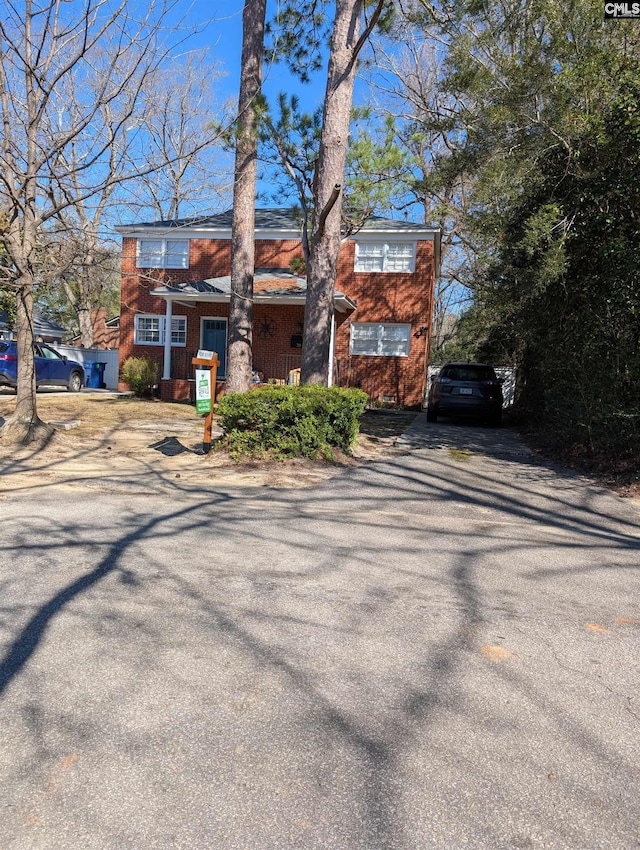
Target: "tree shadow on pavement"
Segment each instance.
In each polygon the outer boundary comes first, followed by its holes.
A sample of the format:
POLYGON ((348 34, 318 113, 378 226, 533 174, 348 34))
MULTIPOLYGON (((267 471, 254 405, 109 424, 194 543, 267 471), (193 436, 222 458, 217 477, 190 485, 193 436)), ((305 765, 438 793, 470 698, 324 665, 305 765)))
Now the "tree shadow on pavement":
MULTIPOLYGON (((294 767, 303 790, 262 824, 245 816, 261 795, 275 807, 277 778, 268 777, 255 793, 231 777, 221 790, 213 783, 202 792, 230 812, 228 846, 365 847, 369 850, 409 850, 424 846, 524 846, 545 819, 559 846, 583 846, 586 834, 562 821, 567 804, 600 836, 609 829, 620 847, 631 833, 630 816, 590 808, 598 782, 579 776, 581 763, 598 766, 616 795, 632 794, 638 780, 637 765, 581 709, 591 686, 571 679, 566 698, 551 698, 529 648, 543 643, 538 623, 553 615, 575 632, 596 602, 566 576, 618 582, 615 602, 630 592, 624 577, 637 568, 640 536, 631 512, 608 494, 514 454, 505 462, 504 445, 493 458, 486 443, 469 464, 456 463, 444 447, 414 449, 406 455, 345 472, 317 487, 302 491, 207 492, 175 506, 160 498, 151 505, 136 497, 93 525, 74 502, 64 521, 36 510, 14 514, 5 534, 6 556, 16 573, 7 575, 4 614, 12 635, 0 666, 0 695, 29 687, 29 665, 41 651, 55 680, 57 659, 70 648, 45 639, 54 624, 74 618, 75 651, 83 658, 83 642, 101 647, 112 667, 103 688, 113 693, 112 715, 121 718, 120 736, 134 739, 119 701, 128 687, 138 696, 159 680, 169 703, 191 689, 200 695, 171 734, 207 742, 203 753, 186 744, 190 759, 213 759, 221 740, 207 737, 207 710, 225 714, 248 680, 258 690, 256 714, 230 713, 250 751, 266 735, 294 767), (533 727, 546 748, 569 762, 562 800, 534 793, 537 775, 546 762, 527 739, 533 727), (317 831, 295 842, 287 834, 290 810, 315 805, 317 831), (519 742, 507 752, 501 742, 519 742)), ((135 738, 136 757, 171 777, 154 741, 135 738)), ((192 846, 205 846, 188 813, 171 811, 192 846)), ((571 639, 587 647, 590 636, 582 631, 571 639)), ((202 780, 194 780, 182 793, 198 793, 202 780)), ((158 846, 171 846, 167 835, 156 838, 158 846)), ((620 709, 608 694, 610 713, 620 709)))

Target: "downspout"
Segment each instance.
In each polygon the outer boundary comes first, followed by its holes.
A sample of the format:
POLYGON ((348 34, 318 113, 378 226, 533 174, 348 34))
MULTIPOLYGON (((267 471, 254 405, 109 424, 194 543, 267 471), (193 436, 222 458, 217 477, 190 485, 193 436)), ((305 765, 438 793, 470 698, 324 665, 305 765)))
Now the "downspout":
POLYGON ((165 327, 164 350, 163 372, 162 379, 168 381, 171 377, 171 332, 172 310, 172 302, 168 297, 166 300, 165 327))
POLYGON ((332 310, 331 321, 329 354, 328 375, 328 386, 332 386, 334 378, 334 367, 335 345, 335 314, 332 310))

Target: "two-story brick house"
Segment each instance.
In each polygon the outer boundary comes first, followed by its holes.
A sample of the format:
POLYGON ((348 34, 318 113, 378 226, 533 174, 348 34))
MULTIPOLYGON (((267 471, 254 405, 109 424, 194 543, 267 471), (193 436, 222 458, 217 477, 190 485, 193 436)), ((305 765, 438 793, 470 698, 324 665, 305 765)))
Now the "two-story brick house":
MULTIPOLYGON (((424 396, 431 329, 432 303, 439 256, 439 228, 374 217, 361 230, 343 241, 338 262, 331 343, 330 381, 341 386, 361 386, 372 399, 419 406, 424 396)), ((160 366, 162 398, 189 399, 192 374, 191 359, 198 349, 216 350, 221 362, 219 380, 225 377, 231 265, 231 212, 195 219, 124 225, 117 229, 123 235, 120 334, 120 361, 132 355, 154 358, 160 366)), ((290 210, 256 209, 253 366, 264 381, 284 381, 300 364, 306 288, 305 278, 292 272, 291 261, 302 257, 299 223, 290 210)))

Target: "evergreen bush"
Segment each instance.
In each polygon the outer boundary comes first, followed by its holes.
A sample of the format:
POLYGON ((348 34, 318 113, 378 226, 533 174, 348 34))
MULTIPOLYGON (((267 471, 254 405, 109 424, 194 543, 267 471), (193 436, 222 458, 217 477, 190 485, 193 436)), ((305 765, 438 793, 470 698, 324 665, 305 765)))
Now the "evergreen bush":
POLYGON ((359 418, 364 413, 367 396, 362 390, 315 386, 275 386, 257 388, 246 393, 224 395, 215 409, 225 433, 219 445, 228 448, 233 457, 270 455, 278 458, 297 457, 315 458, 321 456, 332 460, 334 447, 348 453, 359 431, 359 418))

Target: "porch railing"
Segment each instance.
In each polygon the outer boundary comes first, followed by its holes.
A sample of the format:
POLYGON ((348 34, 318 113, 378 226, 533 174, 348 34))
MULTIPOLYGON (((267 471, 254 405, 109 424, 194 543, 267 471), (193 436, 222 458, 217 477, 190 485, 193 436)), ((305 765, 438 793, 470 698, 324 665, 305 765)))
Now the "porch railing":
POLYGON ((263 356, 256 353, 254 356, 254 370, 260 374, 262 381, 284 381, 286 384, 290 372, 295 369, 299 369, 301 365, 301 358, 300 354, 290 355, 269 355, 263 356))
MULTIPOLYGON (((254 354, 254 371, 258 373, 265 382, 271 380, 287 382, 290 371, 301 368, 301 354, 285 355, 266 355, 254 354)), ((197 352, 179 348, 171 348, 171 377, 175 379, 194 379, 194 368, 191 363, 197 352)))
POLYGON ((186 380, 195 378, 194 368, 192 365, 192 359, 196 356, 197 352, 179 348, 171 348, 171 370, 170 374, 173 379, 179 379, 186 380))

